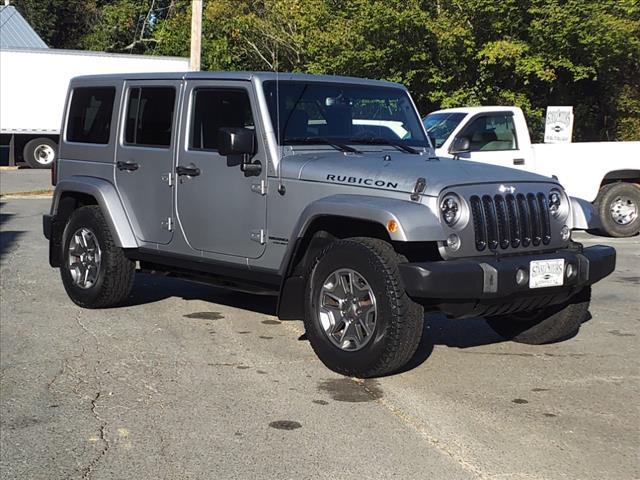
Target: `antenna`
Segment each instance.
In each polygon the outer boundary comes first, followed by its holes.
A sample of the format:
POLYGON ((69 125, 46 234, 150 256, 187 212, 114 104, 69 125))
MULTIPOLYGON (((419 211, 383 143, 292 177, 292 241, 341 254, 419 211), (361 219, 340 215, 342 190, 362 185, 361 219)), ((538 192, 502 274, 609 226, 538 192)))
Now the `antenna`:
POLYGON ((277 190, 280 195, 284 195, 286 191, 282 178, 282 164, 284 156, 283 153, 283 149, 281 143, 280 111, 279 82, 279 67, 278 46, 276 42, 275 53, 276 60, 274 65, 275 69, 276 81, 276 130, 278 161, 277 169, 278 181, 278 186, 277 190))

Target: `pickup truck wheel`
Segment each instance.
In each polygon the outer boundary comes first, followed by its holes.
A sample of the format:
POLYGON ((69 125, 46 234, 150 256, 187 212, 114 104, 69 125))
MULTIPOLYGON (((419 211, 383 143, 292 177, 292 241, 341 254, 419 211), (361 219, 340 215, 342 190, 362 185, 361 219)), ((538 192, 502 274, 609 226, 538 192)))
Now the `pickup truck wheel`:
POLYGON ((637 234, 640 230, 640 186, 630 183, 618 182, 602 187, 595 202, 603 227, 604 233, 613 237, 628 237, 637 234))
POLYGON ((582 323, 586 320, 591 296, 591 287, 587 287, 564 303, 533 312, 525 312, 509 315, 490 317, 486 319, 491 328, 506 339, 520 343, 536 345, 558 342, 571 337, 577 333, 582 323))
POLYGON ((102 308, 118 305, 128 297, 133 284, 135 272, 135 262, 126 258, 121 248, 116 246, 100 207, 96 206, 85 206, 74 211, 65 227, 62 242, 63 253, 60 271, 65 290, 74 303, 84 308, 102 308))
POLYGON ((352 238, 333 242, 319 254, 308 272, 305 305, 305 328, 312 347, 322 362, 330 369, 344 375, 365 378, 392 373, 406 364, 415 353, 422 334, 423 318, 423 308, 407 296, 398 269, 398 262, 402 260, 388 243, 377 239, 365 238, 352 238))
POLYGON ((26 143, 23 150, 23 159, 30 168, 39 169, 50 169, 55 159, 58 146, 52 139, 42 137, 44 138, 39 138, 33 139, 26 143))

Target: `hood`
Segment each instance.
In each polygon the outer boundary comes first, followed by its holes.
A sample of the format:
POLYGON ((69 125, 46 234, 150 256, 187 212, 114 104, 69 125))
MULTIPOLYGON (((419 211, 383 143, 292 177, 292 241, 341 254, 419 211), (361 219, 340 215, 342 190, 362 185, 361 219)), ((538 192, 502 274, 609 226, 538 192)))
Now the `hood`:
POLYGON ((459 185, 490 183, 546 182, 557 183, 554 179, 516 169, 475 162, 408 154, 397 151, 379 151, 353 155, 340 152, 321 152, 315 151, 311 153, 296 153, 283 158, 282 169, 283 177, 316 182, 335 183, 401 192, 412 192, 418 178, 425 178, 427 186, 423 193, 432 196, 437 196, 443 188, 459 185))

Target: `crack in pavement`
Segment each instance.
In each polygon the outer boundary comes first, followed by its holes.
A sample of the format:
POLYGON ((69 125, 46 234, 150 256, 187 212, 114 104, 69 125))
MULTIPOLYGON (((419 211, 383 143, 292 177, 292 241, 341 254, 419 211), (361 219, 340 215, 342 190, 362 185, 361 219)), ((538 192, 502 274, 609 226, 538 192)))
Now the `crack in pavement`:
POLYGON ((81 353, 63 358, 61 362, 62 364, 61 368, 60 368, 49 382, 48 381, 46 387, 47 391, 53 391, 54 384, 65 374, 67 370, 73 371, 69 364, 70 360, 75 359, 80 359, 85 355, 86 351, 83 344, 81 347, 81 353))
MULTIPOLYGON (((99 415, 97 411, 98 405, 98 401, 101 397, 102 393, 102 384, 98 370, 98 366, 100 363, 100 355, 99 340, 97 336, 92 330, 88 329, 84 323, 80 319, 82 312, 78 312, 75 318, 76 323, 80 328, 94 339, 96 354, 96 361, 93 366, 95 380, 99 389, 91 400, 91 412, 95 419, 99 423, 98 434, 98 439, 103 443, 103 447, 99 453, 82 471, 82 479, 89 479, 96 466, 109 450, 111 445, 106 434, 106 430, 108 422, 99 415)), ((84 346, 83 351, 84 354, 84 346)))
POLYGON ((103 442, 103 447, 99 454, 83 469, 82 478, 84 479, 88 479, 94 470, 99 461, 106 455, 111 446, 106 434, 107 421, 101 418, 97 411, 97 403, 101 395, 99 390, 91 401, 91 411, 96 420, 100 422, 99 433, 99 439, 103 442))

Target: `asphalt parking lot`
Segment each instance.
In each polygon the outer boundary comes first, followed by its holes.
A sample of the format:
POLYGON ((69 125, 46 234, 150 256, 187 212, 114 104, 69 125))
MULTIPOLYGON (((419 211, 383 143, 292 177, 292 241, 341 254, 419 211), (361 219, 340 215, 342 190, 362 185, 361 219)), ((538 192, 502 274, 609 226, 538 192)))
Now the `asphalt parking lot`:
POLYGON ((579 236, 586 244, 609 243, 618 249, 618 269, 594 288, 591 315, 578 336, 564 342, 545 346, 528 346, 501 341, 480 318, 452 321, 436 315, 428 316, 420 348, 408 372, 365 382, 334 375, 318 361, 305 340, 301 322, 279 322, 274 316, 275 300, 164 278, 138 275, 129 306, 95 311, 79 309, 67 298, 57 272, 47 265, 47 243, 41 233, 41 214, 49 209, 49 199, 8 199, 0 199, 0 290, 0 468, 3 479, 248 479, 392 479, 630 479, 640 477, 639 372, 640 240, 579 236))

